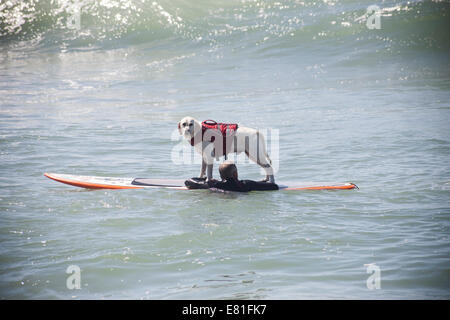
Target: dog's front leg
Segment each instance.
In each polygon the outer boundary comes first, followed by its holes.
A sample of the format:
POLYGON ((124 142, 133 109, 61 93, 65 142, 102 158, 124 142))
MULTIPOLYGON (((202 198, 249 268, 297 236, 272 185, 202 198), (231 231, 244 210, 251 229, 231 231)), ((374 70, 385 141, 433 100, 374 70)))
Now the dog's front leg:
POLYGON ((212 180, 213 176, 214 153, 214 146, 212 143, 208 143, 204 149, 203 151, 202 160, 202 165, 205 164, 206 168, 207 181, 212 180))
POLYGON ((204 177, 206 170, 207 165, 204 159, 202 157, 202 161, 200 175, 199 177, 202 178, 204 177))
POLYGON ((208 164, 207 167, 207 178, 208 182, 210 180, 212 180, 213 166, 213 164, 208 164))

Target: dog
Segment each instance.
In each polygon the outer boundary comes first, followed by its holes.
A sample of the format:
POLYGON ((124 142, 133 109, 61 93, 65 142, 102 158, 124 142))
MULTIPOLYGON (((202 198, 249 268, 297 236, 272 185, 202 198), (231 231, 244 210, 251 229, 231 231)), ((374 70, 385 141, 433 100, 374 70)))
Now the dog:
POLYGON ((225 156, 229 153, 234 153, 238 154, 245 152, 248 158, 260 166, 265 170, 266 174, 264 181, 275 182, 271 159, 269 157, 266 151, 266 142, 264 136, 257 130, 252 128, 235 125, 236 130, 231 134, 224 139, 219 130, 209 130, 205 132, 204 125, 192 117, 184 117, 178 124, 179 133, 187 140, 202 157, 202 162, 200 174, 200 178, 204 178, 206 171, 206 176, 207 180, 211 180, 213 175, 213 166, 214 158, 218 159, 219 156, 225 156), (226 138, 230 138, 227 142, 226 138))

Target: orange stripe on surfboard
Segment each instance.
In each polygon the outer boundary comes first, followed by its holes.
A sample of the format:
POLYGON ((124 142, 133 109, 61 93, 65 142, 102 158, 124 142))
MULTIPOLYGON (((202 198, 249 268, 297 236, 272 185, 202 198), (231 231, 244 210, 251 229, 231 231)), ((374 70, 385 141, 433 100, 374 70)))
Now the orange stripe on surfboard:
POLYGON ((348 185, 334 186, 320 186, 302 187, 297 187, 285 188, 282 190, 321 190, 340 189, 352 189, 356 188, 356 185, 354 184, 346 184, 348 185))
POLYGON ((78 187, 86 188, 91 189, 143 189, 143 187, 133 186, 110 185, 93 183, 77 181, 75 180, 60 178, 55 177, 48 173, 44 173, 44 176, 53 180, 66 184, 78 187))

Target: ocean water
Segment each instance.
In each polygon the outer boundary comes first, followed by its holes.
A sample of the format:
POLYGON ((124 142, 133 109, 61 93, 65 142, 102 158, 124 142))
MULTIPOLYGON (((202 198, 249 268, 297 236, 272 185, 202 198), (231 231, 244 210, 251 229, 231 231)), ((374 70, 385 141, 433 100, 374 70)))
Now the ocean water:
MULTIPOLYGON (((0 1, 0 299, 450 299, 450 28, 450 3, 446 1, 360 1, 164 0, 0 1), (176 123, 185 116, 229 122, 265 130, 278 181, 324 181, 357 183, 360 190, 284 192, 221 193, 206 191, 142 190, 85 190, 53 182, 42 175, 46 172, 122 177, 187 178, 198 175, 201 166, 192 158, 181 162, 175 151, 180 146, 188 153, 191 147, 177 136, 176 123), (68 267, 79 266, 80 289, 70 289, 68 267)), ((241 160, 238 164, 240 178, 262 179, 258 166, 241 160)))

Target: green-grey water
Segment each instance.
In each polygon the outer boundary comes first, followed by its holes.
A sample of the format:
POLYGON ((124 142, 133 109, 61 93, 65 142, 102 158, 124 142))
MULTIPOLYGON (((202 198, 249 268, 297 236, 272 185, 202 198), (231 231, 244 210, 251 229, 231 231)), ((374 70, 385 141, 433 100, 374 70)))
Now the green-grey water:
MULTIPOLYGON (((241 1, 0 1, 0 299, 444 299, 450 298, 449 238, 450 192, 450 41, 448 33, 450 5, 447 1, 241 1), (276 181, 328 181, 357 183, 360 190, 257 192, 244 194, 158 189, 89 191, 57 183, 42 176, 44 172, 123 177, 187 178, 199 175, 199 163, 174 163, 171 152, 182 143, 176 132, 177 122, 185 116, 231 122, 279 133, 278 149, 268 148, 277 166, 276 181), (380 29, 369 29, 362 17, 373 3, 380 7, 380 29), (67 288, 67 268, 73 264, 81 269, 81 290, 67 288), (380 267, 380 288, 371 290, 367 286, 369 264, 380 267), (79 29, 70 18, 79 10, 79 29)), ((256 164, 238 163, 240 177, 255 180, 263 178, 256 164)))

